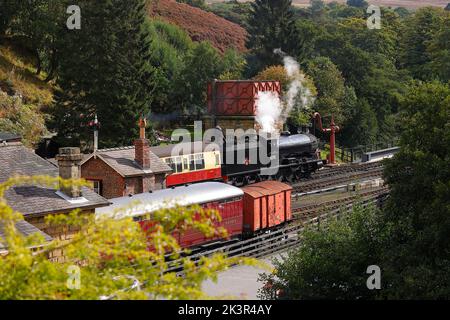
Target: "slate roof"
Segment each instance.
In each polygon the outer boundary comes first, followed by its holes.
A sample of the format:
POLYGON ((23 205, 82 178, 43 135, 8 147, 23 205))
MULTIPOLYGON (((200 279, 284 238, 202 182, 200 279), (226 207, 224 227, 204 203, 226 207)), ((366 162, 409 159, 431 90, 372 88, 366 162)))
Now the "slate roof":
MULTIPOLYGON (((19 233, 25 236, 28 236, 37 233, 41 234, 44 238, 45 242, 49 242, 53 240, 54 239, 50 236, 24 220, 20 220, 15 223, 16 228, 19 233)), ((1 222, 0 224, 0 252, 8 250, 7 249, 6 244, 1 242, 1 240, 5 238, 4 227, 1 222)))
POLYGON ((193 154, 203 152, 205 149, 206 144, 200 141, 198 142, 191 142, 174 144, 170 144, 162 146, 152 147, 151 151, 159 157, 162 158, 173 156, 193 154))
POLYGON ((21 141, 21 137, 22 136, 7 132, 0 132, 0 142, 6 141, 7 142, 17 142, 21 141))
MULTIPOLYGON (((124 147, 108 149, 101 149, 97 151, 96 155, 110 166, 117 172, 124 177, 137 176, 152 174, 170 173, 172 170, 169 166, 150 150, 150 170, 145 170, 134 160, 135 156, 135 149, 134 145, 129 147, 124 147)), ((93 157, 93 154, 81 163, 83 164, 93 157)))
MULTIPOLYGON (((15 210, 20 212, 25 216, 52 213, 66 212, 78 208, 87 209, 104 206, 109 204, 109 202, 89 188, 82 188, 82 195, 87 201, 83 203, 73 203, 68 201, 56 193, 58 190, 39 186, 25 186, 16 186, 8 190, 5 194, 6 199, 9 205, 15 210)), ((54 177, 58 176, 58 170, 54 165, 35 154, 32 150, 26 148, 20 143, 10 143, 6 145, 0 145, 0 183, 16 175, 25 175, 29 176, 38 175, 46 175, 54 177)))

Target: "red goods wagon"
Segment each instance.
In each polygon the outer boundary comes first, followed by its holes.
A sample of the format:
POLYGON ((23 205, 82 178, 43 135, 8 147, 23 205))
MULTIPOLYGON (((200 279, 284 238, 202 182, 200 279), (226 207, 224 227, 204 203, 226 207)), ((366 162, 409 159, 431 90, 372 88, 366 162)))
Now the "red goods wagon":
MULTIPOLYGON (((213 209, 217 210, 222 218, 222 221, 216 223, 216 226, 225 228, 227 232, 227 236, 231 238, 242 234, 243 218, 243 191, 236 187, 227 184, 216 182, 205 182, 186 186, 182 186, 169 189, 158 190, 152 193, 137 194, 130 197, 122 197, 108 200, 113 204, 111 206, 96 209, 96 215, 109 214, 118 210, 122 216, 130 216, 140 223, 143 230, 153 230, 154 223, 150 220, 142 220, 142 218, 155 211, 164 208, 170 208, 178 205, 182 206, 199 205, 206 209, 213 209)), ((204 234, 196 230, 187 230, 184 232, 174 232, 173 234, 176 238, 182 247, 188 247, 219 239, 218 237, 212 238, 206 238, 204 234)))
POLYGON ((254 116, 256 112, 256 103, 259 91, 271 91, 281 95, 281 84, 277 81, 252 81, 232 80, 230 81, 214 81, 208 84, 207 92, 208 100, 208 113, 219 116, 254 116))
POLYGON ((244 223, 243 228, 245 232, 255 232, 262 229, 271 228, 281 224, 292 219, 291 207, 291 197, 292 187, 286 184, 276 181, 266 181, 262 182, 243 187, 244 195, 244 199, 243 203, 244 207, 244 223))

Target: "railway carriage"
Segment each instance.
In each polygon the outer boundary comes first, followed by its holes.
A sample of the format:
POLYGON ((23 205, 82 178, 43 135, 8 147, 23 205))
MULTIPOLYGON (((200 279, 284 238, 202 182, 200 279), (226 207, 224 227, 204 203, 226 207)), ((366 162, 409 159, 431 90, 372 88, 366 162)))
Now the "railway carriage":
MULTIPOLYGON (((280 227, 291 219, 291 195, 292 187, 277 181, 266 181, 241 188, 218 182, 206 182, 160 190, 150 193, 144 193, 131 196, 112 199, 109 207, 96 208, 96 216, 116 214, 112 217, 130 216, 141 225, 142 229, 146 231, 155 225, 151 218, 151 213, 161 209, 182 206, 199 205, 206 209, 217 210, 222 219, 215 223, 215 227, 223 227, 227 232, 227 238, 245 238, 280 227)), ((208 238, 200 231, 192 229, 183 232, 175 231, 173 235, 182 247, 191 247, 204 245, 222 239, 218 236, 208 238)))
MULTIPOLYGON (((131 216, 134 220, 139 222, 144 231, 152 225, 152 220, 145 220, 151 213, 160 209, 181 206, 199 205, 206 209, 217 210, 222 218, 222 221, 216 223, 216 227, 223 227, 227 232, 227 237, 232 238, 242 235, 243 219, 243 191, 236 187, 227 184, 216 182, 207 182, 190 185, 171 188, 148 193, 137 194, 132 196, 110 199, 111 206, 96 209, 96 215, 110 214, 116 210, 120 210, 121 216, 131 216)), ((182 247, 189 247, 213 241, 220 238, 206 238, 202 232, 191 229, 182 233, 178 232, 174 232, 174 236, 182 247)))
POLYGON ((202 181, 219 180, 222 178, 221 167, 221 162, 220 151, 216 150, 207 150, 202 142, 197 142, 193 143, 183 143, 152 148, 151 151, 164 161, 168 166, 172 168, 172 173, 166 179, 166 186, 169 187, 202 181))

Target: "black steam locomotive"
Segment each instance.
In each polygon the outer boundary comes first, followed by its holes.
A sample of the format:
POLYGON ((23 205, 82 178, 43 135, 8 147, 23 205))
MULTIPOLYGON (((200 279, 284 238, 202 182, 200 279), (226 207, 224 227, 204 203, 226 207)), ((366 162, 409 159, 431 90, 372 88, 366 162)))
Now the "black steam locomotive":
POLYGON ((320 159, 319 144, 318 140, 314 135, 307 133, 290 134, 289 132, 283 132, 278 138, 274 137, 264 137, 256 135, 252 136, 247 135, 242 137, 225 137, 225 143, 221 146, 222 162, 222 175, 225 180, 235 185, 244 185, 265 180, 273 180, 293 182, 309 176, 324 165, 324 161, 320 159))

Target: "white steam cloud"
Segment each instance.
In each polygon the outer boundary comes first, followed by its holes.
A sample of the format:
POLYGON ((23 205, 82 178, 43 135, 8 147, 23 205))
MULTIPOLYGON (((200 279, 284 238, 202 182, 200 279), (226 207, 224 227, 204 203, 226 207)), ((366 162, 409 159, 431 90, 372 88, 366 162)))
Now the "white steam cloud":
POLYGON ((275 49, 274 53, 282 56, 285 70, 289 79, 292 79, 289 84, 288 88, 283 97, 284 106, 277 94, 272 92, 259 92, 256 107, 256 119, 263 131, 269 132, 271 133, 276 132, 276 123, 280 122, 284 123, 293 109, 296 106, 306 111, 310 106, 314 99, 314 98, 311 92, 305 85, 305 75, 300 71, 300 67, 297 61, 293 58, 287 55, 280 49, 275 49))
POLYGON ((276 92, 268 91, 262 91, 258 93, 258 98, 256 107, 256 121, 260 124, 262 131, 272 133, 276 131, 276 121, 281 118, 282 112, 282 106, 281 101, 279 96, 276 92))

